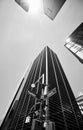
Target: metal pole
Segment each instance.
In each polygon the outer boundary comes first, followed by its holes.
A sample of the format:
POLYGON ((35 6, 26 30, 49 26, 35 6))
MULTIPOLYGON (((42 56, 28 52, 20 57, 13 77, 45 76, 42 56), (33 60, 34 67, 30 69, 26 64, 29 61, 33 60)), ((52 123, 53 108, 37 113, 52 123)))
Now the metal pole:
MULTIPOLYGON (((47 52, 48 54, 47 50, 47 46, 46 48, 46 84, 45 88, 46 92, 46 96, 47 96, 48 92, 48 56, 47 52)), ((46 97, 46 119, 45 117, 46 124, 48 121, 48 97, 46 97)))

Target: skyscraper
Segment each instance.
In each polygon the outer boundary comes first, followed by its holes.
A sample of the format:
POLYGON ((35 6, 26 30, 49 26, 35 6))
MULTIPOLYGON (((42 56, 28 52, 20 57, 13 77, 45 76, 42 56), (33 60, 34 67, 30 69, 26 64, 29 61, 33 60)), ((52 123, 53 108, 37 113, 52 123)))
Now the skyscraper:
POLYGON ((66 42, 65 47, 78 59, 82 64, 83 62, 83 21, 71 34, 67 39, 66 42))
POLYGON ((80 110, 83 116, 83 95, 81 95, 77 97, 76 100, 80 110))
POLYGON ((82 116, 76 101, 73 93, 67 79, 57 56, 49 47, 45 47, 42 51, 34 61, 32 65, 30 70, 26 73, 21 83, 15 96, 7 113, 5 117, 1 126, 1 130, 49 130, 82 130, 83 128, 83 121, 82 116))
POLYGON ((54 19, 61 9, 66 1, 67 0, 43 0, 44 13, 52 20, 54 20, 54 19))
MULTIPOLYGON (((55 17, 61 9, 66 1, 67 0, 42 0, 43 2, 43 7, 45 15, 46 15, 52 20, 54 20, 55 17)), ((35 1, 35 2, 36 4, 33 3, 34 1, 34 0, 15 0, 15 1, 19 6, 20 4, 20 8, 21 7, 27 12, 28 12, 31 6, 31 4, 35 5, 31 7, 35 7, 35 6, 38 2, 39 0, 38 1, 36 0, 35 1)), ((36 8, 37 8, 37 7, 36 6, 36 8)), ((33 10, 33 9, 32 8, 32 10, 33 10)))

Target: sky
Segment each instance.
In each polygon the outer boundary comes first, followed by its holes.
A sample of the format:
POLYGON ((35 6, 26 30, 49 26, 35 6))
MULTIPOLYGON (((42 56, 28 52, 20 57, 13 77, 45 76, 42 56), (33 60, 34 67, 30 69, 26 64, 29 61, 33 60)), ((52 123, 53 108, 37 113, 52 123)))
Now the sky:
MULTIPOLYGON (((3 118, 10 104, 19 85, 23 76, 25 73, 27 69, 30 64, 43 48, 47 45, 57 54, 69 82, 73 92, 76 98, 80 93, 83 93, 83 64, 80 63, 64 46, 66 39, 77 27, 82 21, 83 23, 83 0, 67 0, 62 8, 58 14, 53 21, 51 20, 44 14, 42 0, 40 0, 41 4, 40 9, 39 8, 37 12, 33 10, 28 12, 26 12, 13 0, 0 0, 0 119, 4 119, 3 118)), ((32 8, 34 7, 33 5, 32 8)))

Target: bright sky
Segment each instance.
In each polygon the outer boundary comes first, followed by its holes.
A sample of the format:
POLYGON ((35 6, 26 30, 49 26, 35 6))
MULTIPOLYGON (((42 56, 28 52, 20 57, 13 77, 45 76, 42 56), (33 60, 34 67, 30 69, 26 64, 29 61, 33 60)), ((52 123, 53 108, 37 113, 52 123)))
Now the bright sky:
MULTIPOLYGON (((4 114, 6 111, 19 84, 26 69, 30 63, 46 45, 47 45, 56 52, 62 65, 67 77, 73 91, 76 97, 81 93, 83 93, 83 66, 68 50, 64 47, 65 41, 65 40, 78 25, 82 22, 83 22, 83 0, 67 0, 63 7, 54 20, 54 21, 50 20, 43 12, 43 8, 41 4, 41 8, 36 14, 36 10, 32 12, 30 11, 26 13, 14 0, 0 0, 0 117, 3 118, 4 114)), ((40 1, 42 5, 42 0, 40 0, 40 1)))

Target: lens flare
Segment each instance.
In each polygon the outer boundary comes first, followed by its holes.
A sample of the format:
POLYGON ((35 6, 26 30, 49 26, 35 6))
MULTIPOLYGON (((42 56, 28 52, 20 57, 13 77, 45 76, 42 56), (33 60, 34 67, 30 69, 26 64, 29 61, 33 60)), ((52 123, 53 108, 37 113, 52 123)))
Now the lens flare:
POLYGON ((29 6, 29 12, 32 14, 38 14, 40 12, 41 8, 41 0, 28 0, 29 6))

